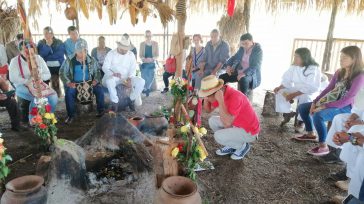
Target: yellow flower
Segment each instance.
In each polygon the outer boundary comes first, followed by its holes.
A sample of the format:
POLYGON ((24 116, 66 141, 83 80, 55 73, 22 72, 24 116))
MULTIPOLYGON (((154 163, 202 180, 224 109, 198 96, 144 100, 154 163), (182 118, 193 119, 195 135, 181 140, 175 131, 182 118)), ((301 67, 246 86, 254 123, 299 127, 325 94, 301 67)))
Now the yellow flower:
POLYGON ((55 119, 55 114, 54 113, 50 113, 51 115, 51 119, 55 119))
POLYGON ((203 127, 202 126, 199 130, 199 131, 202 135, 206 135, 207 134, 207 130, 203 127))
POLYGON ((3 144, 4 140, 3 138, 0 138, 0 144, 3 144))
POLYGON ((205 160, 207 156, 206 155, 203 150, 201 146, 198 146, 197 149, 199 153, 200 157, 200 160, 201 162, 205 160))
POLYGON ((170 79, 170 84, 171 86, 175 84, 176 82, 173 78, 171 81, 170 79))
POLYGON ((180 129, 181 133, 187 133, 189 130, 188 126, 184 125, 186 126, 182 126, 180 129))
POLYGON ((179 151, 178 147, 176 147, 172 149, 171 154, 174 159, 177 155, 178 155, 179 151))
POLYGON ((52 120, 52 124, 56 124, 58 122, 54 117, 52 120))
POLYGON ((50 113, 45 113, 44 116, 44 118, 49 119, 49 120, 53 118, 52 117, 50 113))

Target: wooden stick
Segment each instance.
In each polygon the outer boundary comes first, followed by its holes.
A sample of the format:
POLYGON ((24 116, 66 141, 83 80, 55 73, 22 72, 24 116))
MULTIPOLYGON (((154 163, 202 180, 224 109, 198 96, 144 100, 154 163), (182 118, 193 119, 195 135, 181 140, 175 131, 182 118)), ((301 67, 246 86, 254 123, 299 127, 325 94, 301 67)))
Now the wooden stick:
POLYGON ((22 160, 24 160, 32 156, 34 154, 30 154, 26 156, 20 159, 19 159, 16 161, 8 165, 8 167, 12 166, 22 160))
POLYGON ((194 135, 198 142, 204 152, 207 157, 208 155, 208 153, 200 137, 200 133, 196 131, 197 127, 196 129, 195 127, 192 123, 190 118, 186 110, 186 109, 182 103, 181 105, 181 109, 185 116, 186 120, 190 121, 190 125, 192 128, 193 133, 194 131, 194 135))

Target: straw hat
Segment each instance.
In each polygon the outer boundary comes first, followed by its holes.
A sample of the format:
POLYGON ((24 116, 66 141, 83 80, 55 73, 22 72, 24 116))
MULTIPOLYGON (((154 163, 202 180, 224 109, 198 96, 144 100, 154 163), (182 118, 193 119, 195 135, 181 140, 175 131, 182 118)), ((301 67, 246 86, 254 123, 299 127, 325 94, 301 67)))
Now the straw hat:
POLYGON ((359 109, 362 110, 364 110, 364 88, 363 89, 362 87, 356 95, 354 101, 354 106, 359 109))
POLYGON ((213 94, 217 91, 223 87, 224 83, 225 82, 221 79, 217 79, 215 75, 209 75, 202 79, 201 83, 201 87, 199 92, 198 93, 199 97, 205 97, 209 96, 213 94))
POLYGON ((121 38, 121 40, 116 42, 118 46, 118 48, 120 48, 124 50, 130 50, 131 48, 131 43, 129 38, 123 35, 121 38))

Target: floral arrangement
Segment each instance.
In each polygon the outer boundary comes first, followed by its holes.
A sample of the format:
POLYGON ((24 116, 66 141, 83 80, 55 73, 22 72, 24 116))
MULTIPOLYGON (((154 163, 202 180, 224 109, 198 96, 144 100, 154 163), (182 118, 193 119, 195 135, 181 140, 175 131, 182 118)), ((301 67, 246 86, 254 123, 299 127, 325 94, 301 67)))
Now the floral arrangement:
POLYGON ((42 99, 37 99, 36 102, 37 107, 33 107, 30 113, 33 117, 31 121, 35 128, 35 133, 42 139, 43 143, 43 145, 49 145, 54 144, 55 139, 56 141, 57 128, 55 125, 57 122, 57 120, 54 114, 55 113, 51 113, 51 106, 46 98, 40 98, 42 99))
POLYGON ((187 93, 188 90, 193 91, 193 87, 189 85, 187 80, 182 78, 176 78, 178 79, 173 80, 175 79, 170 80, 171 92, 175 101, 178 100, 182 100, 182 102, 184 102, 186 101, 187 93))
POLYGON ((10 170, 7 165, 7 162, 12 161, 12 159, 10 155, 6 154, 6 149, 3 144, 4 140, 2 137, 2 133, 0 133, 0 180, 4 182, 4 180, 8 175, 10 172, 10 170))
MULTIPOLYGON (((196 180, 196 176, 195 169, 198 163, 202 162, 206 159, 206 155, 202 149, 202 148, 198 143, 195 137, 190 137, 189 135, 191 131, 191 128, 189 124, 182 126, 179 130, 182 136, 183 142, 184 143, 179 143, 177 147, 173 148, 171 152, 172 157, 177 158, 179 162, 181 162, 186 168, 187 172, 187 176, 193 180, 196 180)), ((207 134, 207 130, 203 127, 199 128, 195 127, 196 128, 195 132, 197 132, 202 136, 206 134, 207 134)))

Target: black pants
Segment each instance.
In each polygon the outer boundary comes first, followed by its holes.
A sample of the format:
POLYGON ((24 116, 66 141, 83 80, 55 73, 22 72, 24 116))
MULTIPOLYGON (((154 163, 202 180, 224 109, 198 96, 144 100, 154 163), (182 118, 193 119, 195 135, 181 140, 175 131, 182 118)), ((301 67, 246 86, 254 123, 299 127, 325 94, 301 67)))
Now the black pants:
POLYGON ((246 76, 242 77, 239 81, 237 79, 238 73, 230 75, 226 73, 221 75, 220 74, 219 78, 224 80, 224 84, 229 83, 238 82, 238 86, 239 86, 240 91, 246 95, 248 95, 247 94, 251 88, 251 84, 253 80, 251 76, 246 76))
POLYGON ((19 127, 20 123, 20 113, 17 104, 16 100, 13 98, 9 98, 9 97, 5 100, 0 100, 0 106, 6 108, 10 117, 11 123, 11 127, 14 128, 19 127))
MULTIPOLYGON (((176 74, 174 73, 164 72, 163 75, 163 81, 166 89, 167 88, 169 87, 169 77, 173 76, 176 74)), ((185 70, 183 70, 182 77, 186 79, 187 77, 186 78, 186 74, 185 70)))

